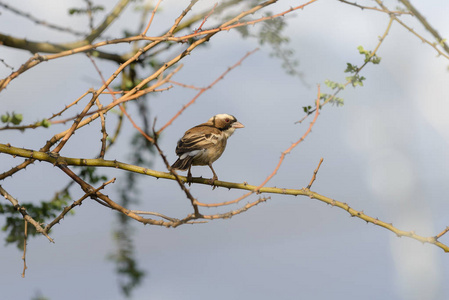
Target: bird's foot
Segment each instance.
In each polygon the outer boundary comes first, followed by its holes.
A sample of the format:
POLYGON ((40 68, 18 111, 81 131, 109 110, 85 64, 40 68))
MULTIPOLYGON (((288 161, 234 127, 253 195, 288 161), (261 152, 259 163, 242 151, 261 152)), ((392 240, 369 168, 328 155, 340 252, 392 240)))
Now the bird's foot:
POLYGON ((219 179, 217 178, 219 177, 215 176, 214 177, 208 180, 208 183, 214 187, 212 188, 213 190, 218 186, 214 185, 214 183, 215 181, 219 179))
POLYGON ((189 186, 191 186, 193 177, 192 176, 190 172, 187 177, 187 181, 185 182, 187 182, 189 186))

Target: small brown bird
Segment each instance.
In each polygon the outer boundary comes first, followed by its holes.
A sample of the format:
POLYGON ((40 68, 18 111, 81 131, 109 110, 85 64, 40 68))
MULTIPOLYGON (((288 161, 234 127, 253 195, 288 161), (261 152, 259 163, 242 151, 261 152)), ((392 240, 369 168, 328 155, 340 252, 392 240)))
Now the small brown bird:
POLYGON ((179 156, 177 160, 172 166, 172 168, 184 171, 188 169, 187 180, 191 181, 192 177, 190 169, 192 165, 208 165, 213 173, 213 177, 210 181, 210 185, 218 178, 211 164, 216 161, 222 154, 225 150, 228 138, 234 133, 235 129, 244 127, 234 116, 226 114, 218 114, 209 119, 208 122, 198 125, 186 131, 183 137, 177 142, 176 153, 179 156))

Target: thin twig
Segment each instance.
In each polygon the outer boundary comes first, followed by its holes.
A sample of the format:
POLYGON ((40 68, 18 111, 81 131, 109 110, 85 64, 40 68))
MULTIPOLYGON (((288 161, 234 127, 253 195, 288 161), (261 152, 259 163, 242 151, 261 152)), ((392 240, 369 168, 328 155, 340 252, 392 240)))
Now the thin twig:
POLYGON ((84 36, 87 34, 82 32, 71 29, 73 28, 68 27, 64 27, 57 25, 49 23, 46 21, 40 20, 37 18, 28 13, 21 11, 18 9, 4 3, 0 2, 0 6, 1 6, 18 15, 24 17, 33 22, 36 24, 48 27, 49 28, 60 31, 65 32, 72 34, 76 36, 84 36))
POLYGON ((449 226, 447 227, 441 232, 436 236, 435 235, 435 239, 438 239, 444 235, 448 232, 449 232, 449 226))
POLYGON ((425 28, 428 31, 435 37, 437 41, 444 49, 447 54, 449 54, 449 46, 446 41, 442 37, 430 24, 418 10, 407 0, 399 0, 402 4, 406 6, 410 11, 421 23, 425 28))
POLYGON ((317 167, 314 171, 313 176, 309 184, 306 188, 306 189, 310 190, 311 187, 313 183, 316 179, 316 176, 323 161, 323 158, 321 158, 317 167))
POLYGON ((193 86, 194 85, 189 85, 181 83, 171 80, 169 82, 176 85, 186 88, 197 90, 200 90, 204 88, 193 86))
POLYGON ((202 27, 205 23, 209 17, 214 11, 218 4, 219 3, 215 3, 214 7, 211 10, 204 18, 202 22, 198 28, 199 29, 197 29, 193 32, 196 33, 202 30, 202 27))
POLYGON ((98 25, 95 29, 93 29, 89 35, 85 37, 85 41, 86 41, 90 44, 104 32, 111 24, 113 22, 118 18, 126 7, 130 2, 132 0, 119 0, 115 6, 109 13, 105 18, 102 23, 98 25))
POLYGON ((43 234, 50 242, 54 243, 54 240, 49 236, 48 235, 37 221, 36 221, 30 216, 26 210, 26 208, 20 205, 18 201, 13 197, 5 190, 3 189, 1 185, 0 186, 0 194, 4 196, 5 199, 9 200, 15 209, 21 213, 24 219, 24 220, 28 222, 34 226, 36 230, 36 232, 43 234))
MULTIPOLYGON (((364 68, 369 62, 371 58, 375 55, 389 33, 390 30, 393 23, 394 18, 390 17, 387 27, 375 48, 373 52, 371 52, 370 59, 366 60, 361 67, 358 68, 353 75, 353 76, 357 76, 364 68)), ((343 85, 343 87, 338 87, 332 95, 331 95, 327 98, 321 103, 320 102, 320 107, 322 107, 333 100, 336 96, 350 84, 351 84, 352 80, 347 80, 343 85)), ((315 107, 315 108, 307 112, 307 113, 303 118, 298 121, 294 122, 296 123, 294 124, 301 123, 306 119, 312 114, 315 112, 318 106, 315 107)))
POLYGON ((313 3, 318 0, 312 0, 304 4, 295 7, 291 7, 291 8, 283 12, 269 16, 259 18, 254 20, 242 22, 237 21, 241 19, 246 16, 254 13, 259 10, 278 1, 276 0, 271 0, 261 3, 260 5, 256 6, 251 9, 240 14, 234 18, 227 22, 216 28, 211 29, 202 31, 188 35, 182 36, 183 41, 187 39, 193 38, 199 34, 204 35, 214 34, 218 32, 223 30, 227 31, 231 29, 255 24, 261 22, 280 17, 297 10, 304 8, 304 7, 313 3))
MULTIPOLYGON (((147 211, 135 210, 129 210, 132 212, 136 214, 147 215, 152 215, 160 217, 168 220, 174 222, 179 222, 182 221, 176 218, 169 217, 160 213, 147 211)), ((184 222, 184 224, 201 224, 208 223, 208 221, 186 221, 188 222, 184 222)))
POLYGON ((156 5, 153 11, 152 12, 150 20, 147 25, 147 26, 143 32, 142 31, 142 36, 145 36, 147 33, 151 25, 155 14, 162 0, 159 0, 156 5))
POLYGON ((147 211, 137 210, 129 210, 132 212, 136 214, 145 215, 152 215, 160 217, 168 220, 174 222, 178 221, 180 220, 175 218, 169 217, 160 213, 147 211))
POLYGON ((48 224, 45 226, 44 230, 47 234, 53 226, 58 223, 64 218, 67 213, 77 206, 81 205, 84 200, 89 197, 93 195, 99 191, 105 188, 105 186, 111 183, 115 183, 116 178, 114 178, 104 183, 98 188, 89 193, 85 193, 81 198, 73 202, 70 206, 64 207, 63 211, 52 221, 48 224))
POLYGON ((6 61, 2 58, 0 58, 0 62, 7 68, 8 68, 13 71, 14 69, 15 68, 6 63, 6 61))
POLYGON ((102 194, 100 191, 96 191, 93 187, 78 176, 69 169, 66 165, 62 164, 57 164, 58 167, 78 184, 85 193, 91 195, 91 197, 97 198, 101 200, 109 207, 122 213, 128 217, 135 219, 135 220, 144 224, 148 224, 169 227, 174 227, 175 223, 161 220, 155 220, 148 218, 144 218, 136 214, 113 201, 106 195, 102 194))
POLYGON ((210 215, 204 215, 202 216, 203 218, 212 220, 215 219, 227 219, 233 217, 233 216, 244 212, 260 203, 264 202, 272 198, 269 197, 263 197, 251 203, 246 204, 246 205, 239 209, 231 211, 226 213, 210 215))
MULTIPOLYGON (((98 97, 95 101, 100 115, 101 125, 101 131, 102 135, 101 144, 100 154, 99 156, 100 158, 104 158, 106 149, 106 142, 108 134, 107 134, 105 122, 105 118, 104 114, 102 110, 103 106, 99 100, 98 97)), ((87 56, 90 60, 99 75, 104 83, 104 78, 101 71, 97 65, 95 61, 91 56, 90 54, 87 54, 87 56)), ((108 86, 109 91, 113 97, 114 99, 114 91, 108 86)))
POLYGON ((96 102, 97 106, 99 110, 101 123, 101 134, 102 132, 101 145, 100 153, 99 157, 101 158, 104 158, 106 149, 106 143, 108 135, 106 129, 105 121, 105 117, 101 110, 103 107, 98 98, 97 97, 96 102))
POLYGON ((120 109, 132 124, 134 128, 136 128, 142 136, 143 136, 149 141, 152 143, 154 143, 154 139, 151 137, 140 128, 134 121, 128 113, 125 108, 124 105, 119 105, 119 107, 120 109))
POLYGON ((60 151, 64 146, 73 134, 78 127, 81 121, 96 101, 99 95, 94 92, 91 99, 80 114, 77 117, 74 121, 71 127, 66 131, 64 136, 60 142, 57 146, 52 152, 55 153, 59 153, 60 151))
POLYGON ((92 1, 88 0, 83 0, 86 2, 87 6, 87 13, 89 21, 89 27, 92 32, 94 29, 93 9, 93 5, 92 1))
POLYGON ((24 221, 24 245, 23 254, 22 258, 24 266, 23 264, 23 268, 22 277, 23 279, 25 277, 25 273, 27 268, 26 261, 26 252, 27 246, 28 228, 28 223, 25 219, 24 221))
POLYGON ((67 110, 71 107, 77 104, 78 104, 78 102, 84 98, 87 94, 92 93, 93 93, 94 90, 92 89, 90 89, 84 93, 78 98, 70 104, 65 106, 64 109, 63 109, 57 113, 53 114, 52 116, 48 118, 48 120, 52 120, 54 118, 58 116, 60 116, 67 110))
POLYGON ((190 4, 188 5, 186 9, 184 9, 182 13, 180 15, 175 21, 171 28, 170 28, 166 34, 166 36, 172 36, 179 24, 182 20, 192 8, 199 0, 191 0, 190 4))
POLYGON ((415 15, 411 12, 405 11, 392 11, 376 8, 378 7, 373 7, 363 6, 357 3, 355 3, 343 0, 339 0, 340 2, 357 7, 363 10, 365 9, 369 10, 373 10, 389 14, 393 13, 396 14, 401 15, 399 14, 404 14, 415 15))
POLYGON ((166 165, 167 170, 174 176, 178 184, 185 194, 190 201, 192 206, 194 210, 194 216, 197 217, 201 216, 201 215, 198 208, 197 201, 190 192, 185 186, 183 182, 180 178, 176 171, 177 170, 172 169, 171 166, 162 151, 157 142, 158 134, 155 132, 154 127, 156 123, 156 119, 153 123, 153 132, 155 137, 154 140, 154 145, 158 151, 159 154, 163 160, 165 165, 166 165))
MULTIPOLYGON (((449 55, 440 50, 435 44, 429 41, 420 35, 402 21, 395 15, 391 13, 391 17, 414 35, 419 38, 422 42, 427 44, 434 48, 438 53, 439 54, 443 56, 447 59, 449 59, 449 55)), ((427 23, 422 23, 424 22, 422 21, 426 19, 420 19, 420 22, 425 26, 426 30, 430 31, 438 41, 438 42, 443 44, 443 46, 446 51, 449 50, 449 48, 445 42, 443 42, 443 40, 436 31, 432 32, 431 29, 434 29, 427 23)), ((388 9, 383 3, 381 0, 375 0, 378 4, 381 7, 386 10, 388 10, 388 9)))
MULTIPOLYGON (((93 92, 93 90, 89 89, 77 99, 70 104, 65 106, 62 110, 57 113, 51 114, 53 115, 46 120, 53 124, 63 123, 64 122, 56 121, 50 121, 54 118, 61 115, 67 110, 71 107, 76 104, 81 100, 88 94, 93 92)), ((2 127, 0 127, 0 130, 17 130, 34 129, 42 126, 42 121, 38 121, 37 123, 19 126, 9 126, 9 125, 2 127)), ((73 120, 77 117, 74 117, 69 120, 73 120)))
POLYGON ((224 72, 221 75, 205 88, 200 88, 200 91, 185 105, 163 126, 157 131, 158 136, 159 135, 179 117, 183 112, 185 110, 191 105, 206 91, 210 89, 216 84, 220 81, 231 71, 238 66, 241 65, 244 60, 251 55, 259 50, 259 48, 257 48, 247 53, 236 63, 230 67, 224 72))

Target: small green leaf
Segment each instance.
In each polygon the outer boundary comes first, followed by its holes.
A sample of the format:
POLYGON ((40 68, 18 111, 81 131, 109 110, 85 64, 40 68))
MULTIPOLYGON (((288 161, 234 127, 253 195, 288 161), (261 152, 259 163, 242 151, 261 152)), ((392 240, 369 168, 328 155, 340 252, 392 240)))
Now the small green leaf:
POLYGON ((41 121, 41 125, 45 128, 47 128, 51 126, 51 123, 48 119, 44 119, 41 121))
POLYGON ((348 73, 353 73, 357 72, 358 68, 356 65, 352 65, 351 63, 347 63, 347 67, 345 71, 343 72, 348 73))
POLYGON ((371 59, 372 63, 375 64, 379 64, 381 60, 381 58, 376 55, 374 55, 371 59))
POLYGON ((362 47, 364 46, 358 46, 357 49, 358 49, 360 54, 366 54, 364 55, 369 54, 369 51, 366 50, 362 47))
POLYGON ((11 121, 14 125, 18 125, 22 122, 23 118, 23 116, 24 115, 20 114, 13 113, 13 115, 11 119, 11 121))
POLYGON ((6 115, 1 115, 1 121, 4 123, 8 123, 10 121, 10 117, 9 113, 4 114, 6 115))
POLYGON ((311 110, 313 108, 310 106, 304 106, 303 109, 304 112, 308 114, 311 110))

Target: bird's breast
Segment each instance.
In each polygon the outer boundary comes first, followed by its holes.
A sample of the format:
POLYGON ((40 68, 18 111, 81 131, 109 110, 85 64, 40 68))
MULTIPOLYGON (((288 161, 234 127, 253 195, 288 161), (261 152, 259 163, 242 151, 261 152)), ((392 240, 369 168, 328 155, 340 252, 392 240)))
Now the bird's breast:
POLYGON ((219 158, 223 153, 226 147, 226 139, 219 139, 216 144, 207 148, 200 150, 198 154, 194 157, 192 164, 195 165, 207 165, 211 164, 219 158))

